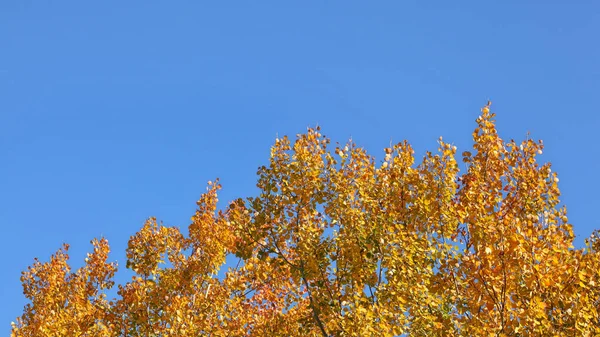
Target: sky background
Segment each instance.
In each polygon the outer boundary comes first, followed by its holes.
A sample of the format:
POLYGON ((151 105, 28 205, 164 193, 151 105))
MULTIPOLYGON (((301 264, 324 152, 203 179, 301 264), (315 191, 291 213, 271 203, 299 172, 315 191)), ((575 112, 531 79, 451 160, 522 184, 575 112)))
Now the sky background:
MULTIPOLYGON (((256 169, 268 161, 269 149, 277 135, 296 135, 317 124, 334 141, 344 142, 350 138, 381 160, 385 146, 408 138, 419 156, 436 149, 438 136, 456 145, 459 153, 470 148, 475 121, 486 101, 491 98, 501 138, 521 140, 531 131, 531 137, 544 140, 545 151, 539 160, 553 163, 577 238, 577 248, 594 228, 599 228, 600 154, 598 138, 600 77, 600 1, 467 1, 456 2, 388 1, 281 1, 209 2, 73 1, 4 1, 0 1, 0 242, 3 249, 3 270, 0 279, 0 331, 7 331, 26 303, 18 277, 37 256, 44 261, 65 242, 70 243, 72 264, 80 267, 93 237, 106 236, 112 246, 112 257, 124 270, 126 241, 152 215, 168 224, 186 228, 207 182, 219 176, 222 183, 221 208, 234 198, 255 193, 256 169)), ((116 281, 127 280, 121 271, 116 281)))

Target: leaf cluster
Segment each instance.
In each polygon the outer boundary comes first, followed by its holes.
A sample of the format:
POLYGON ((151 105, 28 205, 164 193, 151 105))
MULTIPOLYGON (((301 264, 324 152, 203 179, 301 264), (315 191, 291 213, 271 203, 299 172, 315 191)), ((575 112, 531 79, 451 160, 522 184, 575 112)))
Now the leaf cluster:
POLYGON ((539 165, 536 158, 543 150, 542 141, 503 141, 497 133, 489 103, 477 119, 473 149, 461 154, 466 171, 460 174, 455 147, 440 138, 437 153, 429 152, 416 164, 412 147, 405 141, 385 149, 381 163, 353 142, 333 147, 318 127, 298 136, 293 143, 286 137, 275 140, 268 165, 258 168, 258 195, 232 201, 225 210, 217 211, 219 182, 209 182, 185 235, 176 227, 166 227, 151 217, 129 241, 126 267, 136 272, 132 280, 118 287, 118 296, 108 301, 104 292, 112 287, 116 264, 107 262, 109 248, 106 240, 95 240, 84 267, 72 273, 68 263, 67 244, 45 263, 37 261, 22 275, 24 294, 31 302, 13 325, 12 336, 393 336, 600 336, 600 234, 594 232, 583 249, 573 249, 573 232, 564 207, 559 207, 558 179, 549 164, 539 165), (229 267, 223 277, 216 276, 228 256, 237 256, 237 265, 229 267))

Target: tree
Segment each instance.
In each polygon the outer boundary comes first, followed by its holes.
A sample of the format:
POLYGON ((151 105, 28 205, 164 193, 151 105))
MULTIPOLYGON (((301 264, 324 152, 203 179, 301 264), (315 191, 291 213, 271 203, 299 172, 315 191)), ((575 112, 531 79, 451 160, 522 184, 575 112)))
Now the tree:
POLYGON ((600 247, 598 231, 587 240, 584 249, 573 249, 573 232, 564 207, 559 207, 558 179, 549 164, 539 165, 535 158, 543 149, 542 141, 505 142, 498 136, 489 104, 481 110, 473 136, 473 151, 461 153, 467 170, 460 175, 454 146, 440 140, 437 154, 428 152, 416 166, 412 149, 406 141, 385 149, 385 158, 379 165, 365 150, 350 142, 331 151, 330 141, 317 128, 299 136, 293 145, 287 137, 275 140, 269 164, 258 169, 259 195, 232 201, 224 211, 217 211, 218 181, 210 184, 200 199, 186 236, 177 228, 164 226, 151 217, 129 241, 127 267, 136 273, 131 281, 118 286, 118 297, 108 301, 104 292, 112 286, 116 265, 107 262, 109 246, 105 239, 91 241, 94 248, 82 268, 72 273, 68 265, 67 244, 45 263, 37 261, 22 276, 25 297, 32 301, 13 325, 12 336, 421 336, 596 336, 600 334, 600 247), (237 257, 239 262, 220 278, 216 276, 229 254, 237 257))

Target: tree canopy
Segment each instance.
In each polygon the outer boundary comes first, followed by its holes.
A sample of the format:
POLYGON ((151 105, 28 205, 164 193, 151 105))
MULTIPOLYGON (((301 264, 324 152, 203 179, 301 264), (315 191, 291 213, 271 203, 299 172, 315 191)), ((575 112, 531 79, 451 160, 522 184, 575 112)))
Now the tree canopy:
POLYGON ((600 242, 596 231, 579 250, 573 247, 574 234, 565 209, 559 205, 558 177, 548 164, 539 164, 535 158, 543 149, 542 141, 504 141, 499 137, 489 103, 476 120, 472 151, 461 152, 462 164, 457 163, 456 147, 440 139, 437 152, 428 152, 417 165, 412 147, 405 141, 385 149, 385 158, 380 162, 352 142, 334 147, 317 127, 297 136, 294 142, 286 137, 275 140, 268 165, 258 168, 258 195, 232 201, 222 211, 217 208, 219 181, 209 182, 186 233, 150 218, 128 242, 126 267, 136 274, 128 283, 118 285, 117 297, 109 298, 106 291, 113 286, 117 264, 110 262, 108 240, 96 238, 82 268, 71 270, 66 244, 46 262, 36 260, 22 275, 24 294, 30 302, 12 326, 12 336, 466 336, 600 336, 600 242), (222 277, 216 276, 228 256, 238 257, 222 277))

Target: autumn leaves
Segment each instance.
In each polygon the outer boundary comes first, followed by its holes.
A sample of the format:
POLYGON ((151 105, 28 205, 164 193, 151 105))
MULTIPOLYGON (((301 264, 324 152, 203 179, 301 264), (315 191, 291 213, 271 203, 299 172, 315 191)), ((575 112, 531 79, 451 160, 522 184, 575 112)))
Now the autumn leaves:
POLYGON ((129 283, 119 286, 118 298, 107 300, 102 292, 111 285, 116 266, 107 262, 108 245, 104 240, 94 241, 94 250, 81 270, 70 272, 65 247, 46 263, 36 262, 22 277, 26 296, 32 301, 13 327, 13 336, 72 335, 101 336, 394 336, 406 333, 415 336, 590 336, 600 334, 598 314, 600 294, 600 255, 596 237, 590 239, 585 249, 572 248, 573 233, 564 208, 559 207, 558 179, 548 164, 539 166, 536 157, 542 150, 542 143, 529 140, 519 143, 502 141, 496 130, 489 103, 482 111, 473 134, 473 150, 463 152, 464 173, 460 174, 455 147, 440 140, 437 153, 427 153, 419 164, 415 165, 414 151, 406 141, 385 149, 382 163, 351 142, 331 149, 329 140, 317 128, 299 136, 293 144, 286 136, 275 141, 269 164, 258 169, 258 195, 232 201, 224 211, 217 211, 218 181, 209 185, 185 234, 175 227, 165 227, 151 218, 129 242, 127 266, 137 274, 129 283), (216 276, 228 257, 236 257, 222 278, 216 276))

